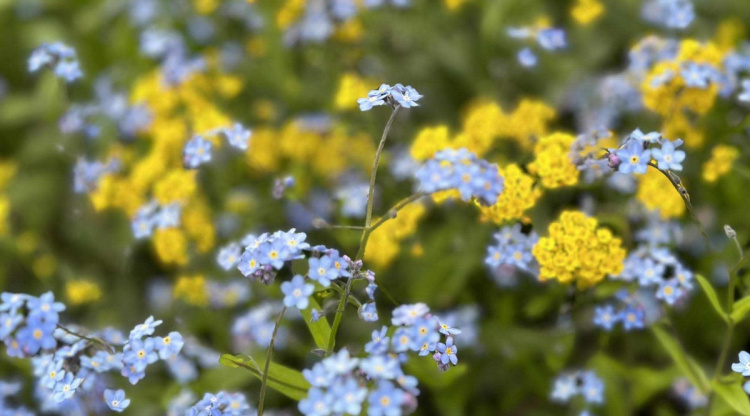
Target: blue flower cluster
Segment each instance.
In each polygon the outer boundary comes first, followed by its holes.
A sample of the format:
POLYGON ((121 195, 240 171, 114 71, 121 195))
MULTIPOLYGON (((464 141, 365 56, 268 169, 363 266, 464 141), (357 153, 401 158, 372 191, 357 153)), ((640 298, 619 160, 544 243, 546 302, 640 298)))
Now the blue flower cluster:
POLYGON ((161 322, 150 317, 132 330, 127 341, 120 331, 108 329, 84 336, 60 325, 59 313, 66 309, 63 304, 55 301, 53 293, 49 292, 37 297, 25 294, 4 293, 0 294, 0 335, 6 346, 8 356, 23 358, 30 358, 34 375, 38 380, 36 394, 43 410, 75 414, 82 413, 84 408, 96 397, 105 397, 105 401, 99 400, 101 406, 105 405, 115 411, 121 411, 129 405, 129 400, 124 398, 124 392, 105 389, 106 378, 100 374, 110 371, 119 371, 134 384, 145 376, 145 367, 160 358, 166 360, 178 354, 183 346, 182 336, 175 331, 164 337, 148 337, 161 322), (122 352, 117 352, 117 346, 123 346, 122 352))
MULTIPOLYGON (((509 36, 516 39, 530 40, 536 43, 541 49, 548 51, 554 51, 561 50, 567 47, 567 43, 565 31, 560 28, 548 28, 538 29, 530 27, 514 27, 507 30, 509 36)), ((517 59, 521 65, 528 68, 536 66, 538 59, 533 50, 529 47, 525 47, 518 52, 517 59)))
POLYGON ((708 403, 708 397, 704 394, 687 379, 685 378, 679 378, 673 385, 673 390, 676 395, 680 399, 686 404, 688 408, 692 410, 705 407, 708 403))
POLYGON ((464 148, 456 150, 447 149, 436 152, 433 158, 425 162, 416 173, 420 191, 428 193, 454 189, 458 191, 462 200, 468 201, 475 197, 482 205, 494 205, 504 188, 504 179, 500 174, 497 166, 479 158, 473 153, 464 148))
MULTIPOLYGON (((183 164, 186 169, 196 169, 202 165, 211 161, 212 157, 212 142, 201 135, 196 135, 186 142, 183 151, 183 164)), ((241 123, 236 123, 231 127, 208 131, 204 134, 208 136, 218 134, 222 136, 226 139, 229 146, 243 151, 248 149, 248 142, 252 134, 252 131, 243 127, 241 123)))
POLYGON ((244 276, 256 279, 260 278, 264 283, 269 284, 274 280, 277 271, 281 269, 286 262, 304 258, 303 251, 309 249, 310 245, 305 242, 307 235, 303 233, 296 233, 294 228, 286 232, 278 230, 272 234, 264 233, 259 236, 249 235, 245 237, 241 243, 245 248, 237 264, 237 268, 244 276))
POLYGON ((299 409, 304 415, 360 414, 366 398, 368 405, 368 415, 400 415, 416 403, 416 397, 419 393, 416 377, 404 374, 401 365, 408 359, 407 352, 417 352, 421 356, 431 355, 442 372, 458 363, 458 349, 452 338, 462 332, 430 313, 429 307, 423 303, 400 305, 393 311, 391 331, 385 326, 372 332, 372 340, 365 345, 366 358, 351 358, 347 349, 343 349, 302 372, 311 385, 308 396, 299 403, 299 409))
POLYGON ((688 27, 695 18, 694 6, 690 0, 649 0, 644 3, 642 10, 642 18, 648 22, 671 29, 684 29, 688 27))
POLYGON ((658 301, 654 296, 652 292, 642 290, 636 291, 631 293, 628 289, 621 289, 615 294, 614 298, 622 306, 616 310, 614 305, 610 304, 595 307, 593 321, 594 325, 607 331, 612 330, 617 323, 621 323, 625 331, 637 329, 642 329, 654 322, 659 317, 660 311, 658 301))
POLYGON ((74 169, 74 192, 79 193, 85 193, 93 191, 98 187, 98 182, 102 175, 109 173, 119 171, 121 164, 118 158, 113 158, 104 163, 97 161, 87 161, 84 157, 79 157, 76 162, 74 169))
POLYGON ((0 381, 0 414, 4 415, 23 416, 33 416, 36 414, 24 406, 14 407, 9 399, 18 394, 22 388, 22 384, 19 382, 8 382, 0 381))
POLYGON ((51 44, 44 43, 33 51, 30 56, 28 63, 28 68, 31 73, 36 72, 45 67, 52 68, 56 76, 68 82, 75 81, 83 76, 75 50, 67 46, 60 42, 56 42, 51 44))
MULTIPOLYGON (((275 324, 274 320, 282 307, 279 303, 274 303, 266 302, 254 307, 250 309, 244 314, 236 318, 232 324, 231 333, 233 337, 233 344, 236 350, 245 350, 253 346, 266 347, 270 344, 275 324)), ((280 327, 277 334, 274 345, 274 349, 281 349, 285 348, 289 334, 288 330, 284 327, 280 327)))
POLYGON ((181 203, 173 203, 166 205, 161 205, 155 200, 142 206, 136 213, 131 222, 131 228, 136 239, 142 239, 151 237, 153 233, 154 229, 161 229, 177 227, 180 225, 182 208, 181 203))
POLYGON ((637 129, 624 140, 624 144, 616 149, 607 149, 606 159, 593 162, 587 165, 587 169, 595 168, 602 171, 604 165, 620 173, 629 174, 645 174, 652 160, 660 170, 682 171, 682 163, 685 158, 685 152, 677 149, 683 142, 679 139, 672 141, 663 138, 660 133, 654 132, 646 134, 637 129), (661 146, 656 149, 656 145, 661 146))
POLYGON ((639 286, 647 290, 656 287, 655 297, 669 305, 673 305, 680 300, 685 299, 693 288, 693 273, 683 265, 669 249, 665 246, 671 242, 677 231, 677 225, 663 222, 653 217, 648 227, 636 233, 636 239, 642 244, 629 253, 624 262, 624 270, 615 279, 631 282, 636 281, 639 286))
POLYGON ((531 251, 538 241, 539 237, 533 230, 528 234, 524 234, 521 229, 521 224, 514 224, 516 225, 503 227, 499 232, 494 234, 496 244, 488 246, 485 261, 486 264, 494 270, 503 266, 523 271, 532 275, 538 275, 538 265, 531 251))
POLYGON ((409 86, 404 87, 400 82, 392 87, 387 84, 382 84, 377 90, 371 90, 366 98, 361 98, 357 100, 361 111, 368 111, 374 106, 378 106, 387 104, 393 108, 400 107, 409 108, 420 105, 416 102, 423 97, 413 87, 409 86))
POLYGON ((221 391, 216 394, 205 393, 204 397, 187 410, 184 414, 186 416, 201 416, 205 415, 216 416, 244 416, 254 414, 255 410, 249 404, 244 394, 240 393, 232 393, 221 391))
POLYGON ((601 405, 604 401, 604 382, 592 371, 576 371, 572 372, 566 372, 561 374, 555 379, 553 390, 551 394, 552 400, 563 403, 567 403, 575 396, 579 395, 583 397, 584 401, 589 404, 601 405))
POLYGON ((189 50, 183 39, 178 33, 166 30, 150 28, 143 31, 140 38, 140 48, 142 53, 161 62, 161 72, 163 76, 162 82, 168 86, 178 85, 185 81, 188 77, 194 73, 204 71, 206 67, 206 62, 201 56, 189 56, 189 50))

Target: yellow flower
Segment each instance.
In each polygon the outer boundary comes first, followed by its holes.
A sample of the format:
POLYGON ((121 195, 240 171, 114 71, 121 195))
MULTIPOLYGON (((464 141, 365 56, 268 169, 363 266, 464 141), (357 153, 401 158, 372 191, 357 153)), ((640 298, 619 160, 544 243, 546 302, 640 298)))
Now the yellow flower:
POLYGON ((579 175, 579 171, 573 163, 569 155, 571 146, 575 139, 575 137, 569 134, 557 132, 541 138, 534 148, 535 160, 527 166, 530 172, 540 177, 542 186, 550 189, 565 186, 571 186, 577 184, 579 175))
POLYGON ((167 228, 165 229, 159 229, 154 232, 153 239, 154 247, 158 257, 165 265, 186 265, 188 260, 187 249, 187 240, 185 235, 180 229, 174 228, 167 228))
POLYGON ((449 131, 447 126, 441 125, 434 127, 428 127, 421 129, 413 142, 410 149, 410 153, 413 159, 420 162, 425 161, 433 157, 436 152, 446 148, 450 147, 449 131))
POLYGON ((708 182, 715 182, 721 177, 727 174, 731 169, 734 162, 739 156, 739 150, 734 147, 726 145, 717 145, 712 150, 711 157, 703 166, 703 179, 708 182))
POLYGON ((458 9, 464 4, 471 0, 443 0, 444 3, 447 9, 451 11, 454 11, 458 9))
POLYGON ((649 169, 645 175, 639 175, 639 183, 636 195, 636 199, 643 203, 646 208, 652 211, 657 211, 662 219, 678 218, 684 214, 686 208, 684 202, 669 180, 661 173, 653 169, 649 169))
POLYGON ((287 0, 277 13, 276 18, 276 23, 279 28, 283 29, 287 28, 302 15, 305 6, 306 0, 287 0))
POLYGON ((463 122, 463 128, 461 134, 455 138, 454 147, 458 148, 464 147, 473 152, 480 157, 486 153, 492 146, 499 133, 499 127, 506 123, 506 117, 502 110, 496 103, 490 102, 481 102, 471 105, 463 122))
POLYGON ((373 85, 355 73, 350 72, 342 75, 335 98, 335 108, 341 110, 352 110, 358 108, 357 99, 366 97, 373 85))
POLYGON ((534 206, 537 200, 541 195, 541 190, 534 186, 534 179, 530 176, 525 174, 517 164, 512 164, 500 169, 500 173, 504 180, 504 189, 495 205, 489 206, 483 206, 478 204, 482 216, 482 220, 486 221, 488 220, 499 224, 516 219, 522 219, 526 210, 534 206))
POLYGON ((575 282, 580 289, 592 286, 602 280, 608 275, 618 275, 622 270, 626 252, 622 247, 620 239, 612 236, 611 232, 607 229, 598 227, 597 219, 588 217, 584 213, 577 211, 564 211, 558 220, 549 225, 548 236, 542 237, 531 251, 539 263, 540 269, 539 279, 543 281, 554 279, 566 284, 575 282))
POLYGON ((191 305, 198 306, 206 306, 208 303, 208 290, 204 276, 200 275, 193 276, 180 276, 175 284, 173 291, 173 295, 175 299, 180 299, 191 305))
POLYGON ((604 10, 603 4, 598 0, 577 0, 572 9, 571 10, 571 15, 576 21, 582 25, 587 25, 600 17, 604 10))
POLYGON ((335 38, 340 41, 352 43, 362 39, 364 32, 364 28, 360 20, 356 18, 351 18, 340 24, 336 29, 335 38))
POLYGON ((220 2, 219 0, 194 0, 193 3, 194 7, 198 13, 206 15, 214 12, 218 6, 220 2))
POLYGON ((165 205, 174 202, 186 202, 195 192, 197 187, 196 180, 196 171, 179 168, 172 170, 163 178, 156 183, 154 187, 154 196, 160 204, 165 205))
POLYGON ((365 261, 376 265, 382 267, 389 265, 395 258, 398 255, 401 241, 415 233, 420 219, 425 215, 426 211, 425 207, 420 203, 412 203, 399 211, 396 217, 387 221, 370 235, 364 256, 365 261))
POLYGON ((185 231, 190 238, 196 242, 196 247, 198 251, 204 253, 209 251, 214 247, 215 241, 215 230, 208 205, 202 201, 194 201, 184 209, 182 216, 182 224, 185 231))
POLYGON ((75 306, 94 302, 100 299, 102 294, 98 285, 94 282, 86 280, 73 280, 66 283, 65 290, 68 305, 69 304, 75 306))
POLYGON ((44 279, 51 277, 57 269, 57 261, 54 255, 50 254, 43 254, 35 259, 32 265, 32 269, 38 278, 44 279))
POLYGON ((504 124, 497 126, 499 136, 514 139, 523 149, 530 149, 535 139, 547 134, 549 122, 555 118, 556 114, 553 108, 540 101, 527 99, 523 99, 512 113, 507 116, 504 124))
POLYGON ((10 201, 6 195, 0 195, 0 236, 4 236, 9 234, 8 219, 10 215, 10 201))

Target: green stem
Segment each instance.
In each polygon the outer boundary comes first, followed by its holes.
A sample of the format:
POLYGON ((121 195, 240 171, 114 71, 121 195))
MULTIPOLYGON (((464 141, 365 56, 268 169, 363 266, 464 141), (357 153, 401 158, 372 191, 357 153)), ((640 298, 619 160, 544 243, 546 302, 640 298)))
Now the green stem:
POLYGON ((284 306, 281 311, 277 319, 268 348, 264 365, 264 369, 261 382, 262 382, 258 407, 258 416, 262 416, 264 411, 264 402, 266 391, 269 370, 272 357, 275 340, 283 317, 286 310, 286 306, 284 306))
POLYGON ((104 346, 108 351, 115 352, 116 348, 114 346, 107 342, 98 338, 93 337, 89 337, 75 332, 58 323, 56 326, 60 329, 68 334, 84 340, 104 346))
POLYGON ((326 355, 331 354, 335 345, 335 341, 337 332, 341 322, 343 314, 345 310, 349 295, 351 286, 352 278, 349 278, 347 282, 345 291, 341 296, 335 315, 334 320, 329 337, 328 343, 326 351, 326 355))
POLYGON ((386 125, 382 134, 378 149, 375 155, 369 184, 368 196, 366 212, 365 228, 369 228, 371 223, 374 195, 374 189, 379 162, 390 128, 400 107, 395 107, 386 125))
POLYGON ((410 203, 419 199, 425 195, 424 193, 416 193, 400 201, 390 209, 386 214, 382 216, 374 223, 364 229, 360 241, 360 246, 355 259, 362 259, 364 256, 367 243, 371 234, 388 220, 395 218, 398 212, 410 203))

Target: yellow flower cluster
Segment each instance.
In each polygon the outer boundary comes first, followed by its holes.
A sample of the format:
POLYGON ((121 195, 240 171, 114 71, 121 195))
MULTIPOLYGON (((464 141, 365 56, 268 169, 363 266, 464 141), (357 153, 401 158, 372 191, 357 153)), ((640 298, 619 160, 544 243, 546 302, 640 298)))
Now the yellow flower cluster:
POLYGON ((173 291, 173 298, 182 300, 187 303, 196 306, 206 306, 208 303, 208 292, 206 284, 206 279, 201 275, 197 275, 193 276, 180 276, 174 286, 173 291))
POLYGON ((17 167, 15 163, 3 161, 4 162, 0 162, 0 236, 4 236, 9 234, 9 223, 8 219, 10 215, 10 201, 5 191, 9 182, 15 174, 17 167))
POLYGON ((102 294, 100 288, 95 282, 87 280, 73 280, 66 283, 65 288, 67 303, 74 306, 92 303, 100 299, 102 294))
POLYGON ((413 203, 400 210, 395 218, 387 221, 370 235, 364 256, 365 263, 374 264, 380 267, 384 267, 392 263, 399 251, 401 241, 415 233, 420 219, 426 214, 426 208, 420 203, 413 203))
POLYGON ((522 219, 526 210, 534 206, 536 202, 541 195, 541 190, 534 185, 534 179, 530 176, 524 173, 518 165, 514 164, 509 165, 500 169, 500 173, 504 180, 504 184, 505 188, 498 199, 497 203, 491 206, 482 206, 478 204, 482 216, 482 220, 486 221, 488 220, 500 224, 511 220, 522 219))
POLYGON ((287 123, 279 131, 269 128, 259 128, 253 131, 252 150, 247 152, 246 159, 252 169, 263 172, 273 172, 283 165, 286 170, 309 171, 323 178, 336 178, 348 168, 357 167, 369 172, 375 151, 374 143, 368 134, 351 134, 342 127, 336 126, 324 132, 319 132, 306 128, 297 121, 287 123))
POLYGON ((547 133, 549 123, 555 116, 554 109, 539 101, 523 99, 512 113, 505 113, 500 106, 493 102, 485 101, 479 101, 469 106, 462 123, 462 130, 451 140, 448 127, 443 125, 425 128, 420 131, 412 144, 410 151, 413 158, 418 161, 423 161, 432 157, 435 152, 447 148, 466 148, 481 157, 493 147, 498 139, 509 139, 517 142, 519 146, 525 149, 530 149, 535 139, 547 133))
POLYGON ((720 49, 711 42, 701 43, 692 39, 682 40, 677 56, 673 60, 657 63, 650 71, 641 85, 645 107, 665 117, 662 130, 665 135, 684 138, 686 146, 694 148, 703 144, 704 138, 702 131, 697 127, 697 123, 689 119, 687 112, 697 115, 702 115, 708 112, 713 106, 719 91, 717 83, 710 83, 706 89, 689 87, 681 75, 681 69, 686 62, 710 65, 718 70, 722 70, 722 62, 724 55, 720 49), (669 80, 664 82, 660 79, 669 74, 674 74, 669 80))
POLYGON ((561 215, 559 220, 550 224, 548 237, 542 237, 532 250, 533 254, 540 266, 539 278, 543 281, 555 279, 565 284, 575 282, 580 289, 590 287, 602 280, 608 275, 617 275, 622 271, 623 263, 626 253, 619 238, 614 237, 608 229, 598 227, 597 219, 588 217, 584 213, 577 211, 564 211, 561 215))
POLYGON ((739 150, 734 147, 726 145, 717 145, 712 150, 710 159, 704 163, 702 171, 702 176, 705 181, 710 182, 715 182, 721 177, 727 174, 731 169, 734 162, 739 156, 739 150))
POLYGON ((306 0, 286 0, 277 13, 276 18, 276 23, 279 28, 286 29, 289 27, 302 16, 306 4, 306 0))
POLYGON ((588 25, 600 17, 604 11, 604 6, 600 0, 577 0, 572 9, 571 10, 571 15, 575 21, 582 25, 588 25))
POLYGON ((216 10, 220 3, 220 0, 193 0, 193 5, 196 11, 201 14, 207 15, 212 13, 216 10))
POLYGON ((653 169, 649 169, 645 175, 639 175, 639 181, 636 199, 643 203, 646 208, 652 211, 657 211, 662 219, 678 218, 683 215, 686 209, 684 202, 669 180, 661 173, 653 169))
POLYGON ((334 105, 337 110, 351 110, 358 109, 357 99, 367 97, 368 92, 374 88, 375 82, 363 78, 352 72, 343 74, 340 80, 337 92, 335 96, 335 101, 334 105))
POLYGON ((443 0, 444 3, 447 9, 451 11, 454 11, 458 9, 470 0, 443 0))
POLYGON ((573 163, 569 155, 571 146, 575 139, 575 137, 569 134, 557 132, 541 138, 535 146, 534 150, 535 158, 533 162, 528 165, 529 171, 539 177, 543 186, 550 189, 565 186, 571 186, 577 184, 579 175, 579 171, 573 163))

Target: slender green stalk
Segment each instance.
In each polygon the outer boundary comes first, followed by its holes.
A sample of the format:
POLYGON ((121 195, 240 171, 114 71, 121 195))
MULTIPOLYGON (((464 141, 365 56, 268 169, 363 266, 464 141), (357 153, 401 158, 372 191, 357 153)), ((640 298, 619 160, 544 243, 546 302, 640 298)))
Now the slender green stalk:
POLYGON ((347 282, 346 287, 344 292, 341 296, 335 315, 334 320, 329 337, 326 353, 328 355, 332 353, 334 348, 335 344, 336 335, 342 319, 346 306, 350 292, 351 286, 352 278, 349 278, 347 282))
POLYGON ((367 243, 371 234, 388 220, 395 218, 398 212, 410 203, 419 199, 426 194, 421 193, 416 193, 400 201, 389 210, 386 214, 381 217, 371 225, 365 228, 360 239, 360 246, 355 259, 362 259, 364 256, 367 243))
POLYGON ((108 350, 112 352, 116 350, 114 346, 107 342, 101 339, 94 337, 90 337, 77 333, 58 323, 56 326, 60 329, 68 334, 87 341, 104 346, 108 350))
POLYGON ((260 397, 258 407, 258 416, 262 416, 264 411, 264 402, 266 391, 268 375, 273 353, 274 343, 283 317, 286 310, 286 306, 284 306, 281 311, 276 321, 265 359, 264 370, 262 375, 260 397))
POLYGON ((365 228, 369 228, 371 223, 372 213, 374 198, 374 190, 379 162, 387 137, 389 131, 397 113, 400 107, 395 107, 385 127, 380 140, 379 146, 375 155, 369 184, 368 196, 366 212, 365 228))

